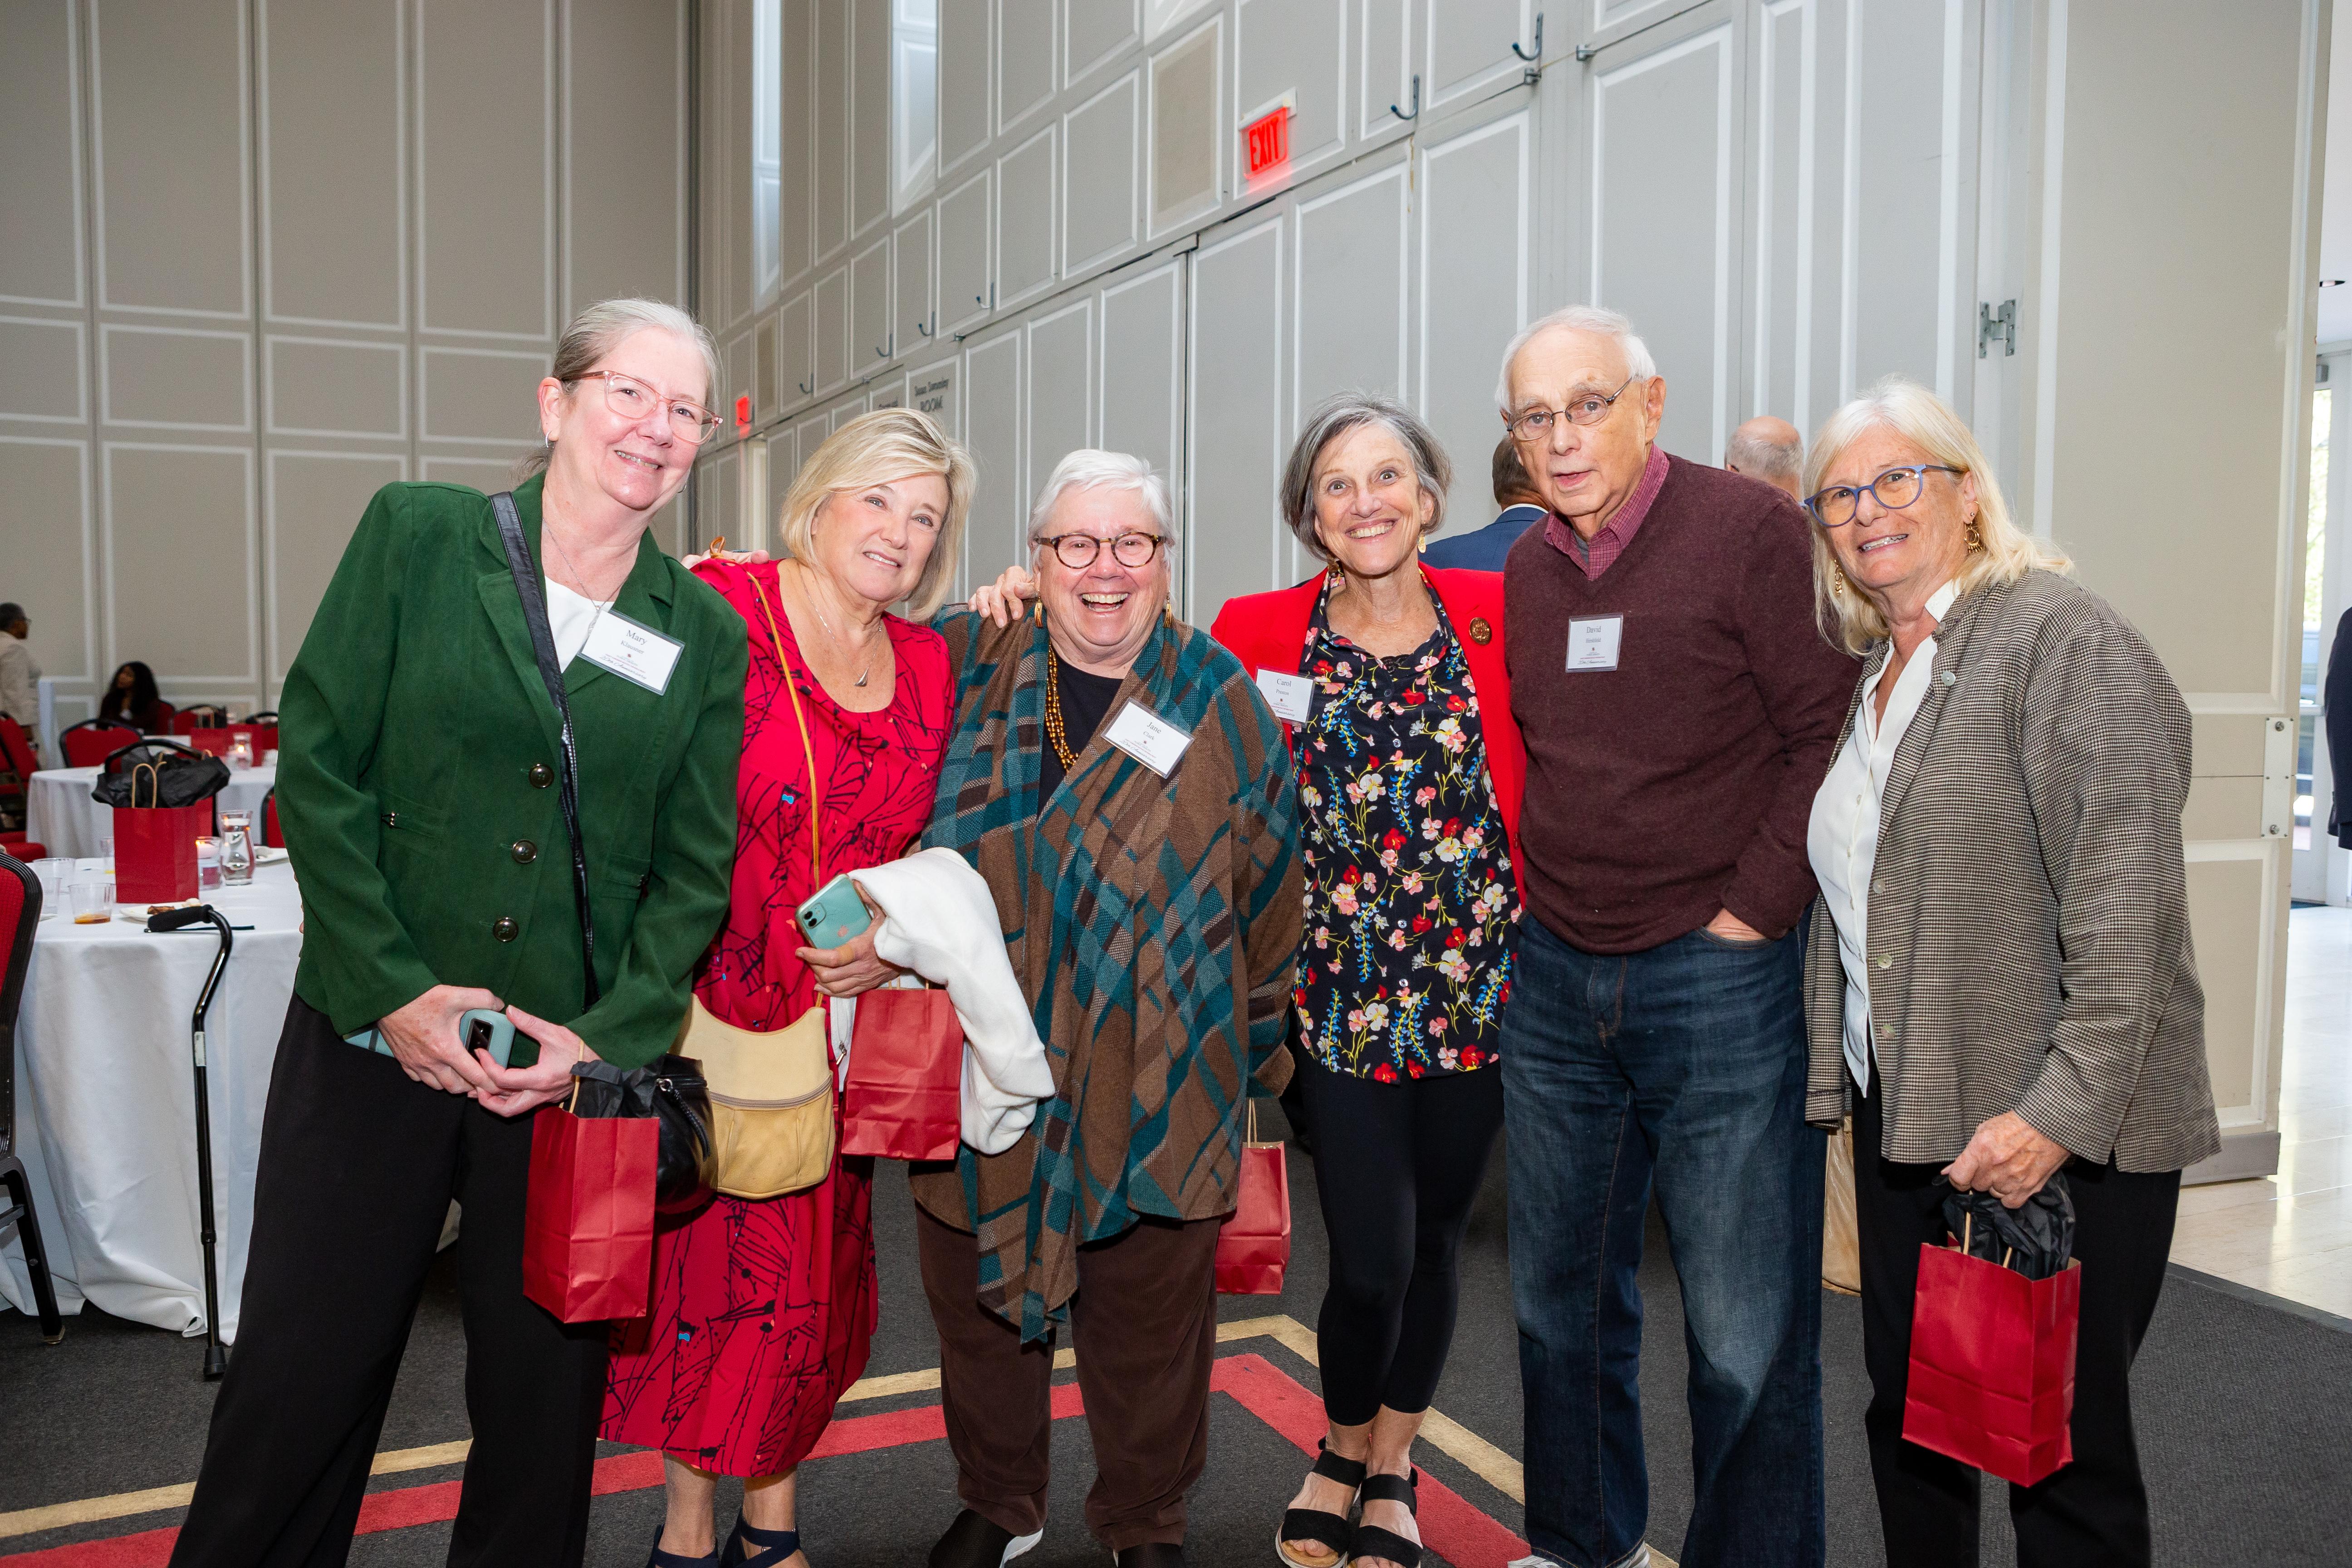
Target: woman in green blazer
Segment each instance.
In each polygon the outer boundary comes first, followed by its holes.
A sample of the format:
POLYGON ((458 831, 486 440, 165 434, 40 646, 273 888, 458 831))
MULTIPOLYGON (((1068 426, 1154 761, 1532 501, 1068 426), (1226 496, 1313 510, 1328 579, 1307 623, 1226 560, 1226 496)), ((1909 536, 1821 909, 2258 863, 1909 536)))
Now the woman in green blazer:
POLYGON ((306 938, 264 1121, 241 1326, 174 1564, 340 1563, 347 1551, 408 1330, 451 1198, 464 1207, 460 1261, 472 1442, 448 1562, 511 1567, 581 1563, 606 1361, 605 1324, 563 1325, 521 1295, 520 1260, 532 1110, 562 1095, 583 1054, 638 1066, 667 1049, 688 1006, 689 973, 727 910, 747 652, 742 618, 656 545, 646 526, 676 492, 718 420, 706 407, 717 364, 708 335, 684 312, 650 300, 593 306, 568 328, 539 395, 547 471, 516 488, 513 502, 541 574, 573 726, 599 1001, 583 1011, 583 956, 570 843, 560 806, 561 735, 488 499, 456 485, 392 484, 374 497, 349 545, 284 687, 278 808, 305 904, 306 938), (503 1006, 520 1030, 508 1067, 459 1044, 461 1013, 503 1006))

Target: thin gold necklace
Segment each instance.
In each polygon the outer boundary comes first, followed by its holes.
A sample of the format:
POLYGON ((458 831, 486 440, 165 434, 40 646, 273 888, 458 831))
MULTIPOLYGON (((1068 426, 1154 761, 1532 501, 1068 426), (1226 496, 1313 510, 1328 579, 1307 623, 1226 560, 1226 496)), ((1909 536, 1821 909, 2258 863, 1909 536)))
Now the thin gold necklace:
MULTIPOLYGON (((805 584, 802 584, 802 590, 804 599, 819 620, 828 637, 839 644, 843 641, 831 626, 812 589, 805 584)), ((870 668, 870 659, 867 666, 860 669, 853 684, 863 689, 867 685, 870 668)), ((812 569, 803 566, 804 572, 812 569)))
POLYGON ((572 561, 554 528, 542 520, 542 535, 554 544, 556 551, 574 577, 581 584, 583 595, 589 598, 593 609, 586 640, 591 640, 604 611, 617 599, 617 585, 611 600, 597 598, 590 585, 586 577, 572 561))

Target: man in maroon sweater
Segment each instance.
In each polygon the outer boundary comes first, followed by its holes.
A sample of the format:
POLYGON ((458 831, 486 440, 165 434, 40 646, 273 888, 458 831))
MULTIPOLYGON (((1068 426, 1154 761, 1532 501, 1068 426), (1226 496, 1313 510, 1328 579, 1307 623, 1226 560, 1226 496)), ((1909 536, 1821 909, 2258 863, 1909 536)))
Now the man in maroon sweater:
POLYGON ((1524 533, 1507 555, 1506 637, 1514 702, 1529 758, 1520 838, 1528 901, 1502 1044, 1509 1166, 1510 1245, 1525 1399, 1526 1520, 1536 1562, 1602 1568, 1640 1561, 1648 1507, 1637 1382, 1642 1309, 1635 1279, 1654 1187, 1680 1279, 1689 1338, 1695 1503, 1679 1559, 1688 1568, 1810 1568, 1824 1559, 1818 1332, 1824 1139, 1804 1119, 1803 922, 1815 890, 1805 851, 1807 824, 1859 670, 1815 628, 1805 514, 1777 489, 1658 450, 1665 384, 1624 317, 1577 307, 1536 322, 1507 353, 1497 400, 1553 515, 1524 533))

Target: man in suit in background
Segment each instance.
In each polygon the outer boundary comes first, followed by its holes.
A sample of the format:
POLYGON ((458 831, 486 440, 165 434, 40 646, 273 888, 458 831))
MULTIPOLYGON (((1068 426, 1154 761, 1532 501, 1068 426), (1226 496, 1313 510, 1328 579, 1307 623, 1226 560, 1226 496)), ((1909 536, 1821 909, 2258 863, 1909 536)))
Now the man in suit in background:
POLYGON ((1549 517, 1550 510, 1519 460, 1516 442, 1507 435, 1496 449, 1492 460, 1493 494, 1501 512, 1492 523, 1468 533, 1433 541, 1424 548, 1424 561, 1429 567, 1500 572, 1510 548, 1528 527, 1549 517))
POLYGON ((1760 416, 1739 425, 1727 443, 1722 466, 1729 470, 1772 485, 1798 500, 1804 457, 1804 441, 1800 432, 1790 423, 1770 416, 1760 416))

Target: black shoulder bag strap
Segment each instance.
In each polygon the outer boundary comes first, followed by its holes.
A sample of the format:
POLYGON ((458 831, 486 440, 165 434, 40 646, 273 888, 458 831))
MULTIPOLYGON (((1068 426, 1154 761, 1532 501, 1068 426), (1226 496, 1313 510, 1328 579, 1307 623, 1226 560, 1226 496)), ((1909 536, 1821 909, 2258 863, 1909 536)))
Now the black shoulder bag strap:
POLYGON ((499 492, 489 497, 530 634, 538 667, 561 721, 560 802, 572 853, 575 900, 581 929, 584 980, 584 1007, 593 1007, 600 994, 595 968, 590 886, 579 817, 575 742, 562 673, 556 655, 538 571, 533 564, 510 492, 499 492))

